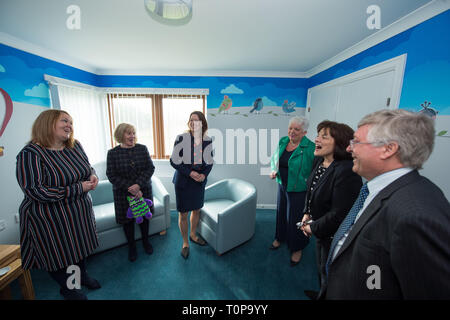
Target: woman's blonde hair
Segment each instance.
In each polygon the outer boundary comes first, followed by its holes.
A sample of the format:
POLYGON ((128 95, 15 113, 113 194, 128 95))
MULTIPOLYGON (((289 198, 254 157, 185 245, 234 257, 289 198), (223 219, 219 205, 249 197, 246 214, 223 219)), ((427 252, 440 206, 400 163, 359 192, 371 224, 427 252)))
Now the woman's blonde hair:
MULTIPOLYGON (((36 119, 33 124, 32 129, 31 138, 31 142, 41 145, 42 147, 49 148, 53 145, 54 141, 54 130, 57 122, 59 118, 62 114, 66 114, 70 117, 70 114, 63 110, 50 109, 42 112, 36 119)), ((73 136, 73 128, 68 139, 64 143, 65 147, 69 148, 73 148, 75 144, 75 140, 73 136)))
MULTIPOLYGON (((117 143, 123 143, 124 140, 123 140, 125 133, 125 132, 130 131, 134 131, 132 132, 136 133, 135 127, 133 125, 126 123, 120 123, 116 128, 114 132, 114 137, 117 143)), ((137 137, 135 134, 135 139, 134 143, 138 142, 137 141, 137 137)))

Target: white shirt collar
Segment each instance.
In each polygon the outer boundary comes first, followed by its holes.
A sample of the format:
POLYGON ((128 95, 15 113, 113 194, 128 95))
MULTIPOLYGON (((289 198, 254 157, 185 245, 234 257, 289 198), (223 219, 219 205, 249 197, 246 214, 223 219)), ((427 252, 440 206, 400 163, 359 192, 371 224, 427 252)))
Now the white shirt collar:
POLYGON ((404 167, 398 169, 392 170, 384 173, 367 182, 367 186, 369 190, 369 194, 364 203, 363 207, 358 214, 355 221, 359 219, 360 216, 371 202, 376 197, 378 193, 390 184, 402 176, 414 170, 412 168, 404 167))
POLYGON ((412 171, 414 169, 403 167, 405 168, 401 168, 386 172, 376 177, 368 182, 367 184, 369 191, 369 195, 373 195, 375 196, 383 189, 394 181, 401 177, 402 176, 412 171))

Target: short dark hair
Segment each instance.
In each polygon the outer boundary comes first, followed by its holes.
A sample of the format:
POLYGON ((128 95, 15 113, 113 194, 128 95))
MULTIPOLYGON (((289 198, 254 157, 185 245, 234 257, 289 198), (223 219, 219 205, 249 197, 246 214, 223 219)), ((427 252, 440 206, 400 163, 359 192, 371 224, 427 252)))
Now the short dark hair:
POLYGON ((327 120, 326 120, 319 123, 317 127, 317 134, 323 129, 329 129, 329 134, 333 137, 335 142, 335 146, 333 156, 336 161, 342 160, 351 160, 352 158, 351 153, 347 152, 346 150, 349 144, 351 139, 353 139, 354 130, 346 124, 327 120))

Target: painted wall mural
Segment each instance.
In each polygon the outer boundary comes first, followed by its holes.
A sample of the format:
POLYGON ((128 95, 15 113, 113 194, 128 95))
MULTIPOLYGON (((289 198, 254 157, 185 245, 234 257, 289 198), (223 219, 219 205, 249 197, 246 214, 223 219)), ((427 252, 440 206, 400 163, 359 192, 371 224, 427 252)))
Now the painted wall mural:
MULTIPOLYGON (((174 88, 208 88, 210 93, 207 99, 207 108, 212 109, 210 114, 249 115, 240 108, 253 106, 255 99, 261 96, 264 106, 280 106, 279 114, 283 113, 281 107, 284 100, 295 101, 294 109, 305 108, 306 103, 307 83, 306 79, 283 78, 245 77, 209 77, 187 76, 176 77, 172 76, 122 76, 98 75, 84 71, 31 54, 0 44, 0 87, 8 91, 14 101, 49 107, 51 105, 48 86, 44 79, 44 74, 55 76, 99 87, 174 88)), ((278 112, 272 111, 271 116, 278 112)))
POLYGON ((317 85, 402 54, 407 52, 407 60, 400 104, 401 108, 409 109, 416 112, 421 110, 420 104, 424 101, 433 101, 433 105, 440 116, 450 115, 450 56, 450 42, 442 39, 450 39, 450 11, 447 11, 391 38, 348 59, 308 79, 251 77, 145 76, 121 76, 97 75, 0 44, 0 87, 9 93, 12 100, 40 106, 50 106, 48 87, 42 76, 47 74, 100 87, 145 87, 168 88, 207 88, 211 91, 207 101, 208 111, 215 116, 247 116, 262 115, 270 117, 294 113, 304 113, 306 102, 307 89, 317 85))
MULTIPOLYGON (((8 93, 0 87, 0 94, 1 92, 0 99, 0 140, 12 115, 13 111, 13 105, 12 100, 8 93)), ((0 156, 3 156, 4 148, 4 146, 0 146, 0 156)))
POLYGON ((450 42, 446 40, 450 38, 450 11, 446 11, 430 19, 352 57, 308 79, 308 88, 340 77, 403 54, 407 52, 407 59, 405 69, 402 92, 399 107, 405 109, 416 112, 422 109, 421 104, 425 101, 432 101, 435 109, 442 115, 450 116, 450 42))
MULTIPOLYGON (((423 114, 433 119, 435 121, 439 112, 430 106, 431 104, 431 102, 425 101, 425 102, 421 104, 422 110, 418 111, 418 113, 423 114)), ((449 130, 438 130, 436 134, 436 136, 441 137, 445 137, 450 138, 450 135, 447 135, 448 131, 449 130)))

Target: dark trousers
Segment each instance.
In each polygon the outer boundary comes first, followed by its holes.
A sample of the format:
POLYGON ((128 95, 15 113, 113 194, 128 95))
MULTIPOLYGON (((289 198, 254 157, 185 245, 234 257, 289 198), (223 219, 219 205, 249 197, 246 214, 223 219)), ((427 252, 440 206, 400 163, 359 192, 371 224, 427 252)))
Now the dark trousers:
MULTIPOLYGON (((125 224, 123 224, 125 235, 127 239, 128 244, 130 247, 135 246, 135 224, 136 224, 134 220, 131 221, 125 224)), ((145 218, 144 218, 142 223, 140 224, 139 225, 142 237, 143 242, 146 243, 148 242, 149 224, 149 220, 145 218)))
POLYGON ((304 208, 306 192, 287 192, 285 186, 278 184, 277 210, 276 217, 276 227, 275 238, 281 242, 286 242, 289 249, 293 252, 303 250, 309 242, 309 238, 305 236, 301 230, 297 228, 296 223, 301 221, 303 217, 303 208, 304 208))
POLYGON ((318 269, 319 281, 319 285, 320 287, 324 286, 324 285, 326 281, 326 274, 325 267, 332 240, 331 238, 327 239, 317 239, 316 237, 316 261, 318 269))
MULTIPOLYGON (((67 280, 70 275, 71 277, 71 273, 67 273, 67 268, 63 268, 56 271, 52 272, 49 271, 49 274, 51 277, 53 279, 59 284, 62 289, 67 289, 67 280)), ((81 280, 82 284, 85 281, 83 281, 87 276, 86 265, 85 260, 81 260, 81 261, 75 264, 76 265, 80 268, 80 272, 81 280)))

